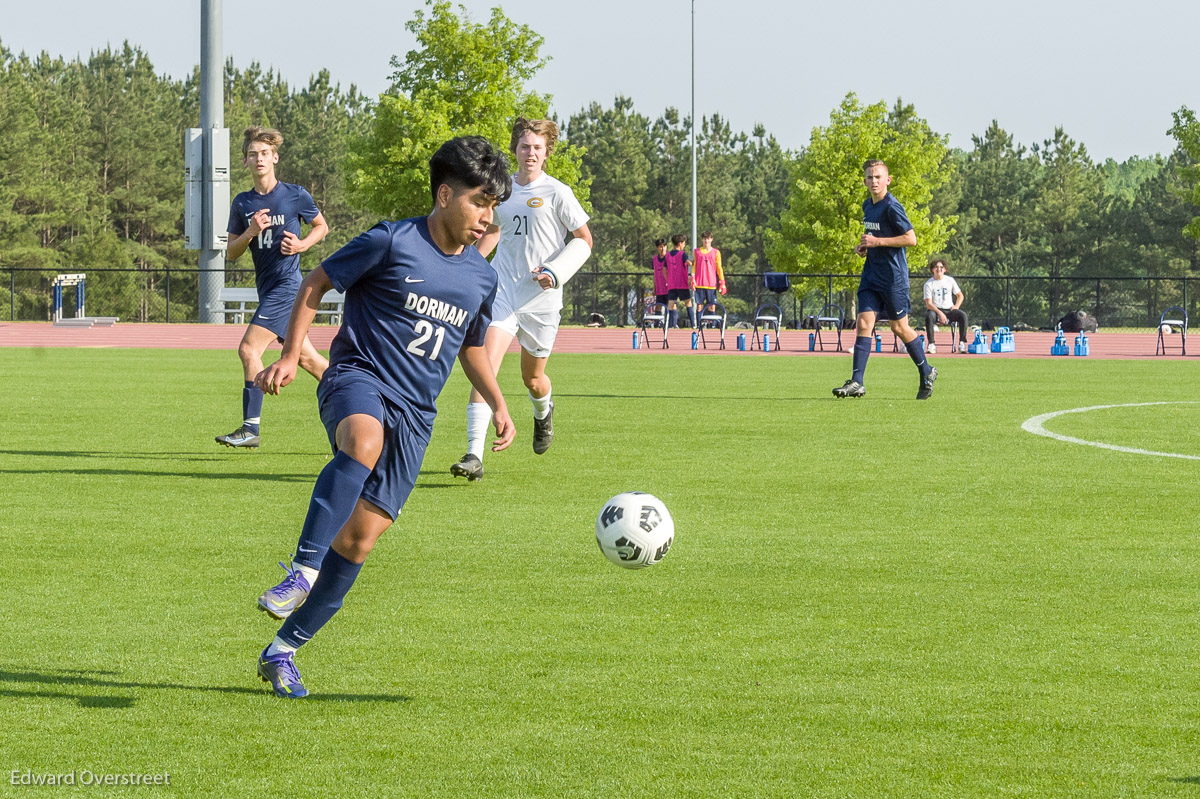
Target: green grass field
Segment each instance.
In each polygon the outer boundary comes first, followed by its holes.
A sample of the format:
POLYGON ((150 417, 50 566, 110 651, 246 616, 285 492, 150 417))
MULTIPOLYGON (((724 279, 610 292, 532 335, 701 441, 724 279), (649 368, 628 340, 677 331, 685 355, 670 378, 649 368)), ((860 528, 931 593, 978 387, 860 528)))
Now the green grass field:
POLYGON ((895 357, 872 360, 866 400, 834 401, 829 390, 847 377, 849 358, 557 354, 551 364, 557 390, 556 443, 545 457, 531 454, 528 405, 513 361, 502 374, 521 436, 510 452, 488 456, 484 482, 453 482, 446 469, 464 450, 465 378, 454 373, 418 485, 397 525, 382 539, 341 613, 296 659, 313 696, 299 703, 276 699, 254 673, 256 657, 278 626, 254 608, 257 594, 281 577, 327 449, 308 376, 266 403, 261 451, 222 450, 211 439, 239 423, 240 374, 232 351, 0 350, 5 387, 0 500, 0 783, 10 795, 525 797, 1193 797, 1200 796, 1197 491, 1200 463, 1071 445, 1023 432, 1021 422, 1040 413, 1091 405, 1168 401, 1174 404, 1070 414, 1046 424, 1058 434, 1200 457, 1197 363, 942 357, 934 400, 918 404, 912 363, 895 357), (596 549, 592 526, 603 501, 622 490, 646 490, 664 498, 678 525, 674 548, 660 565, 637 573, 614 568, 596 549), (170 773, 171 788, 19 787, 9 775, 87 772, 95 774, 170 773))

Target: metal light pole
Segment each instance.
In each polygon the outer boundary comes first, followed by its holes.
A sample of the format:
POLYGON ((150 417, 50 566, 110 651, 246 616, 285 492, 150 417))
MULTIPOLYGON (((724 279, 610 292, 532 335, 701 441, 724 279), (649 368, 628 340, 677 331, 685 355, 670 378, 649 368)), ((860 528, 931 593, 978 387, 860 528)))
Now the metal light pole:
POLYGON ((219 293, 224 284, 225 252, 225 227, 219 220, 228 213, 229 187, 228 132, 223 123, 223 61, 221 0, 201 0, 200 122, 203 158, 201 174, 203 186, 202 215, 203 224, 198 257, 199 282, 198 303, 199 319, 204 322, 224 323, 224 314, 220 311, 219 293))
POLYGON ((695 54, 696 50, 695 27, 695 0, 692 0, 691 5, 691 157, 692 179, 691 214, 691 246, 694 250, 698 244, 697 233, 697 161, 696 138, 695 72, 695 54))

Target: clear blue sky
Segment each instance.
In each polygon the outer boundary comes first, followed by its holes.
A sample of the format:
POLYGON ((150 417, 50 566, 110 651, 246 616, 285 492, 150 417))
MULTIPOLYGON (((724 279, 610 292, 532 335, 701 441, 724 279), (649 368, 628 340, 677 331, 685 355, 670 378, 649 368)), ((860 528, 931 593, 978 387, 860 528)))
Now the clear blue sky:
MULTIPOLYGON (((1200 110, 1194 40, 1200 21, 1200 4, 1193 0, 1144 0, 1134 3, 1109 0, 1010 0, 1006 4, 911 0, 907 2, 805 3, 792 0, 696 1, 696 33, 707 54, 696 63, 697 114, 721 113, 740 131, 760 122, 788 148, 802 147, 849 90, 865 101, 905 99, 955 146, 967 148, 994 118, 1026 145, 1049 138, 1057 125, 1086 146, 1095 161, 1171 151, 1171 112, 1183 105, 1200 110)), ((508 17, 530 26, 546 39, 543 52, 553 58, 532 86, 553 95, 556 114, 566 118, 594 100, 607 106, 618 93, 633 98, 636 110, 653 117, 672 104, 687 114, 690 104, 690 0, 577 0, 565 3, 510 0, 501 4, 508 17)), ((336 81, 375 94, 386 88, 390 56, 406 52, 414 43, 403 25, 422 4, 408 0, 293 0, 287 3, 236 3, 224 0, 225 54, 243 67, 255 59, 297 84, 324 66, 336 81)), ((65 0, 45 6, 35 3, 8 4, 0 31, 0 42, 10 50, 72 57, 127 40, 145 49, 159 72, 181 77, 199 61, 199 0, 94 2, 65 0)), ((485 21, 494 2, 464 1, 475 21, 485 21)))

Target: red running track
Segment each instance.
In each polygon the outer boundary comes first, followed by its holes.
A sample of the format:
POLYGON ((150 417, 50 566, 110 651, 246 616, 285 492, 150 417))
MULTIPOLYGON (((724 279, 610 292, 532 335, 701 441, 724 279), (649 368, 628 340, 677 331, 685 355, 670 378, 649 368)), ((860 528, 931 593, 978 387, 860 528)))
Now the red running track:
MULTIPOLYGON (((49 323, 11 322, 0 324, 0 347, 151 348, 188 349, 236 349, 245 328, 239 325, 117 323, 111 327, 80 328, 56 327, 49 323)), ((661 347, 661 331, 650 330, 650 340, 637 350, 632 349, 633 328, 571 328, 560 329, 555 347, 555 352, 576 353, 628 353, 639 355, 663 352, 682 355, 797 356, 845 355, 853 345, 854 331, 843 331, 841 354, 829 342, 836 339, 835 333, 825 332, 826 351, 808 351, 809 331, 784 330, 780 337, 781 350, 764 353, 758 350, 742 352, 736 349, 736 337, 742 332, 750 342, 750 331, 729 330, 726 334, 726 350, 718 349, 716 331, 706 331, 710 348, 691 350, 691 330, 672 330, 668 335, 669 349, 661 347)), ((1155 357, 1157 333, 1100 333, 1089 334, 1090 357, 1104 359, 1142 359, 1155 357)), ((1048 358, 1055 334, 1051 332, 1019 332, 1014 334, 1016 352, 1012 353, 989 353, 985 356, 949 354, 947 345, 933 357, 1048 358)), ((314 326, 309 336, 318 349, 327 349, 338 329, 331 326, 314 326)), ((1170 354, 1161 357, 1172 361, 1200 357, 1200 342, 1196 342, 1193 353, 1183 357, 1179 351, 1180 336, 1169 335, 1170 354)), ((884 332, 882 354, 893 355, 892 334, 884 332)), ((1067 334, 1068 347, 1073 344, 1075 334, 1067 334)), ((945 345, 949 342, 949 334, 943 334, 945 345)), ((908 357, 902 348, 899 356, 908 357)), ((512 352, 519 347, 514 341, 512 352)))

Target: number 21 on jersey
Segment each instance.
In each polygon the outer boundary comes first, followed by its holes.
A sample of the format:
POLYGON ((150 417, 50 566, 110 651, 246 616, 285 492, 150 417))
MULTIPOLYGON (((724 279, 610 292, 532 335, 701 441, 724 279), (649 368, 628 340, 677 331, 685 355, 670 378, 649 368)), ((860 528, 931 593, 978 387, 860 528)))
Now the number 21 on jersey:
POLYGON ((428 321, 423 319, 417 321, 415 325, 415 331, 419 336, 407 345, 406 350, 420 357, 428 357, 432 360, 436 360, 441 349, 446 329, 440 326, 436 327, 428 321), (431 352, 427 353, 424 345, 432 338, 436 339, 431 352))

